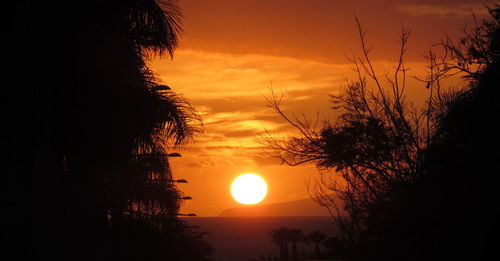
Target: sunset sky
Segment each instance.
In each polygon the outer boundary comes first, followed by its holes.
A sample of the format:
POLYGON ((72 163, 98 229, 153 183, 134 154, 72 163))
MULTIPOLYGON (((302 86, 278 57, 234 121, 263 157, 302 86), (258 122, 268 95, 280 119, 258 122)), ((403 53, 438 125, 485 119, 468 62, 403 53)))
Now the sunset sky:
MULTIPOLYGON (((395 66, 399 51, 398 36, 403 25, 412 31, 408 46, 406 60, 410 75, 419 76, 425 72, 425 61, 422 56, 432 43, 436 43, 447 34, 452 37, 457 36, 466 25, 473 26, 472 12, 480 22, 486 13, 485 5, 494 1, 436 0, 208 0, 180 0, 180 6, 184 15, 182 40, 172 59, 164 58, 151 60, 152 69, 161 81, 186 98, 202 114, 205 132, 196 138, 196 142, 177 150, 183 157, 172 159, 174 177, 187 179, 189 184, 179 184, 180 189, 193 199, 185 202, 180 213, 195 213, 199 216, 216 216, 225 209, 240 206, 230 195, 230 186, 233 179, 244 173, 255 173, 261 175, 268 183, 268 195, 261 204, 284 202, 309 197, 305 181, 318 175, 314 165, 295 167, 279 165, 280 161, 261 156, 262 138, 258 137, 266 129, 279 135, 288 135, 292 130, 279 116, 266 106, 265 96, 270 96, 270 86, 275 92, 286 93, 282 107, 287 113, 304 114, 314 118, 317 113, 324 118, 332 115, 327 94, 336 94, 354 75, 347 55, 359 55, 360 44, 354 18, 355 14, 367 31, 367 39, 373 50, 371 54, 381 76, 395 66)), ((409 79, 408 97, 416 103, 421 104, 427 94, 424 84, 409 79)))

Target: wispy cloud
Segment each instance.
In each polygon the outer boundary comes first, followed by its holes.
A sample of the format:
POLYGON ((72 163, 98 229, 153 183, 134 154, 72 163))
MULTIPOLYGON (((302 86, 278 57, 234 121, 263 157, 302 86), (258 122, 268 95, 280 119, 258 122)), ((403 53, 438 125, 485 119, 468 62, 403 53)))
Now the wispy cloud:
POLYGON ((314 113, 321 108, 328 108, 328 93, 336 93, 343 83, 344 76, 349 67, 345 65, 328 64, 305 60, 261 55, 245 55, 241 56, 185 50, 179 50, 174 61, 156 60, 152 62, 155 71, 160 79, 177 92, 189 94, 188 99, 203 115, 206 136, 200 137, 198 146, 218 146, 222 144, 247 147, 256 145, 257 135, 265 130, 281 130, 285 124, 280 118, 267 107, 265 97, 270 95, 270 87, 285 92, 287 101, 293 101, 293 106, 288 103, 284 103, 284 107, 287 111, 299 113, 314 113))
POLYGON ((396 8, 401 11, 402 11, 414 16, 426 16, 430 15, 435 16, 450 16, 465 17, 469 17, 473 15, 483 15, 488 13, 485 3, 469 3, 450 5, 452 4, 444 5, 440 5, 438 1, 436 4, 423 4, 405 5, 401 5, 396 8))

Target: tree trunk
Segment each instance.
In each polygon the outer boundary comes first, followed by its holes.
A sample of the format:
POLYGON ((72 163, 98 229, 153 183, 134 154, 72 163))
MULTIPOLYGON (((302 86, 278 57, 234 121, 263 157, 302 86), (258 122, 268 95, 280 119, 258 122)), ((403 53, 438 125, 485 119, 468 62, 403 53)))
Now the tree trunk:
POLYGON ((289 257, 288 248, 287 242, 285 242, 284 245, 284 256, 285 260, 284 258, 285 261, 289 261, 289 257))
POLYGON ((284 243, 282 242, 280 242, 280 261, 285 261, 284 256, 284 243))

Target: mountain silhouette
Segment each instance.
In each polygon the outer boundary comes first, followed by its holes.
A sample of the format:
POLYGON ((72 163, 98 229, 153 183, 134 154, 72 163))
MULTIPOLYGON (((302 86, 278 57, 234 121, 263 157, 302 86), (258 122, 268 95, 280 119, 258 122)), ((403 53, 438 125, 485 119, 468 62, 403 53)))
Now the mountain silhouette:
POLYGON ((320 206, 311 199, 307 198, 305 199, 278 203, 258 205, 246 206, 239 207, 226 209, 222 211, 219 215, 221 217, 237 217, 260 216, 328 216, 330 215, 327 209, 320 206))

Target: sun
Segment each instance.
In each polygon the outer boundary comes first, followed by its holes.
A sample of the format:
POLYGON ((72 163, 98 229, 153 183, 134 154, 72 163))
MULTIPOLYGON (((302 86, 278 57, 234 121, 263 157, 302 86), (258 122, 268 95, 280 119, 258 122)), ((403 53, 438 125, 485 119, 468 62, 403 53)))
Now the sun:
POLYGON ((267 193, 267 186, 265 180, 258 175, 247 173, 239 176, 232 182, 231 189, 231 193, 234 199, 238 202, 242 204, 256 204, 262 201, 265 197, 267 193))

